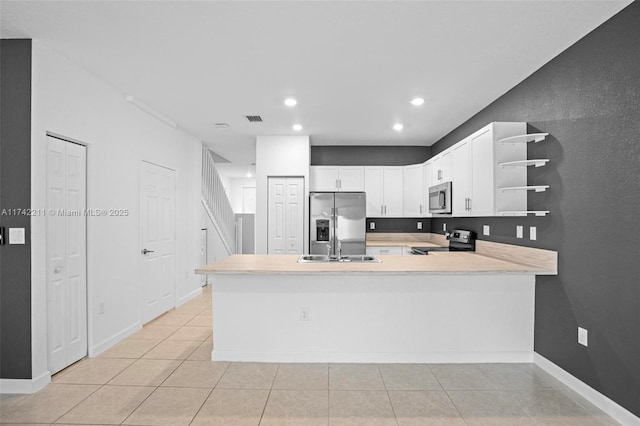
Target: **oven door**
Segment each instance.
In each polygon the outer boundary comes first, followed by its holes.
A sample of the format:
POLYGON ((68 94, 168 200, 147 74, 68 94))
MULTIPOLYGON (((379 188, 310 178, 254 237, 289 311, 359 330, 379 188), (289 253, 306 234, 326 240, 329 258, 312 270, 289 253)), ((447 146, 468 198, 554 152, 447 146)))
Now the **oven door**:
POLYGON ((430 187, 428 192, 429 206, 429 213, 451 214, 451 182, 446 182, 446 183, 430 187))

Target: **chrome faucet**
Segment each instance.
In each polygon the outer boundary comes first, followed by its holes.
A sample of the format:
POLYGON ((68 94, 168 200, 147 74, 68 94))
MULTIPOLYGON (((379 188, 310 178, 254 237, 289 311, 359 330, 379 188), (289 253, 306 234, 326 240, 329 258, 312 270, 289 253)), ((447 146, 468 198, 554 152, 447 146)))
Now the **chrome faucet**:
POLYGON ((331 245, 329 244, 327 244, 327 256, 330 257, 331 255, 331 245))
POLYGON ((342 257, 342 253, 341 255, 342 251, 341 242, 342 241, 338 240, 338 258, 341 259, 342 257))

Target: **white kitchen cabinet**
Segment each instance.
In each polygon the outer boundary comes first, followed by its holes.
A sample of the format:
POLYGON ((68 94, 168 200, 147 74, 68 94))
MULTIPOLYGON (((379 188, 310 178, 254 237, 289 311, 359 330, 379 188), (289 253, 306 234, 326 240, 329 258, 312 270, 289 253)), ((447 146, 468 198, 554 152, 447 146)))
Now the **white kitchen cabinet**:
POLYGON ((404 251, 402 246, 368 246, 366 249, 366 254, 375 256, 380 255, 403 255, 404 251))
POLYGON ((522 144, 506 144, 496 143, 499 139, 519 134, 526 131, 526 123, 518 123, 496 122, 488 125, 458 143, 451 148, 451 160, 454 167, 451 175, 452 185, 452 216, 456 217, 465 216, 495 216, 500 211, 509 211, 526 210, 526 191, 504 191, 504 187, 511 188, 515 187, 526 186, 526 167, 498 167, 499 163, 519 161, 526 159, 526 147, 522 144))
POLYGON ((310 191, 347 191, 351 192, 364 191, 364 167, 360 166, 310 166, 310 191))
POLYGON ((432 185, 437 185, 449 181, 451 181, 452 177, 453 168, 452 161, 452 148, 450 148, 445 151, 439 154, 433 158, 432 162, 431 177, 432 185))
POLYGON ((471 176, 472 172, 471 167, 471 138, 467 138, 452 147, 451 157, 454 167, 452 171, 452 216, 457 217, 470 215, 471 186, 471 176))
POLYGON ((403 166, 398 166, 382 167, 378 166, 364 167, 365 175, 365 189, 367 201, 367 206, 366 211, 367 217, 401 217, 403 206, 403 166))
POLYGON ((426 192, 424 174, 425 169, 424 164, 416 164, 403 167, 403 217, 423 217, 427 211, 425 203, 425 194, 426 192))

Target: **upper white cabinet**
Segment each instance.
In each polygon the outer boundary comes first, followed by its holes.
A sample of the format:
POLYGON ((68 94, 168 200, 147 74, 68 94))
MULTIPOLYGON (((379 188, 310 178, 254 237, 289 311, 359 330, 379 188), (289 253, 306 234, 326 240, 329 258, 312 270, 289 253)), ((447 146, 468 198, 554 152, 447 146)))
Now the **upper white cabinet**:
POLYGON ((364 191, 364 167, 360 166, 310 166, 310 191, 349 191, 351 192, 364 191))
POLYGON ((367 203, 366 213, 367 217, 401 217, 403 214, 403 166, 381 167, 376 166, 374 167, 365 167, 365 179, 366 205, 367 203))
POLYGON ((431 162, 432 166, 431 171, 432 175, 431 176, 432 185, 436 185, 442 183, 452 180, 453 169, 452 160, 452 152, 451 148, 442 153, 437 155, 433 158, 431 162))
POLYGON ((527 123, 522 122, 494 122, 482 128, 424 163, 404 166, 368 166, 360 167, 312 166, 310 171, 311 179, 310 187, 312 191, 366 191, 367 205, 367 217, 432 217, 428 210, 428 187, 452 181, 452 217, 475 216, 524 216, 530 214, 545 216, 549 211, 528 211, 527 206, 527 193, 547 191, 549 185, 527 185, 527 167, 544 167, 550 160, 545 158, 527 159, 527 143, 539 143, 547 137, 547 133, 526 134, 527 123))
POLYGON ((416 164, 403 167, 403 216, 408 217, 423 217, 428 209, 426 208, 425 201, 425 187, 424 176, 425 164, 416 164))
POLYGON ((451 148, 451 157, 453 166, 451 175, 452 187, 452 216, 469 216, 469 201, 471 197, 471 142, 469 138, 468 137, 451 148))
POLYGON ((451 155, 453 167, 452 180, 452 194, 453 216, 495 216, 500 211, 517 211, 526 210, 527 202, 526 191, 506 191, 499 189, 506 187, 513 188, 527 185, 526 167, 499 167, 498 164, 526 160, 526 145, 521 143, 514 143, 508 144, 498 143, 498 140, 521 134, 526 132, 526 123, 495 122, 479 130, 451 148, 451 155))

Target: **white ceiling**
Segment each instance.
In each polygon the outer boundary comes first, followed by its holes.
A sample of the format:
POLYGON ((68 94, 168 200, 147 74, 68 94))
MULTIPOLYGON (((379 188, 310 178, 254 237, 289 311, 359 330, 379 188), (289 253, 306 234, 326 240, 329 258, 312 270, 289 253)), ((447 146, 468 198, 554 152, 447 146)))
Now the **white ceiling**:
POLYGON ((431 145, 630 3, 625 1, 180 1, 4 1, 0 2, 1 36, 41 39, 47 45, 113 85, 124 94, 131 95, 178 123, 180 127, 206 142, 213 150, 242 167, 255 161, 255 135, 294 134, 292 123, 301 123, 314 144, 431 145), (413 107, 408 101, 416 95, 427 100, 422 107, 413 107), (289 95, 299 100, 295 108, 286 107, 282 100, 289 95), (248 123, 243 115, 262 115, 264 123, 248 123), (396 120, 405 124, 400 134, 390 128, 396 120), (213 126, 218 122, 229 123, 230 129, 218 130, 213 126))

